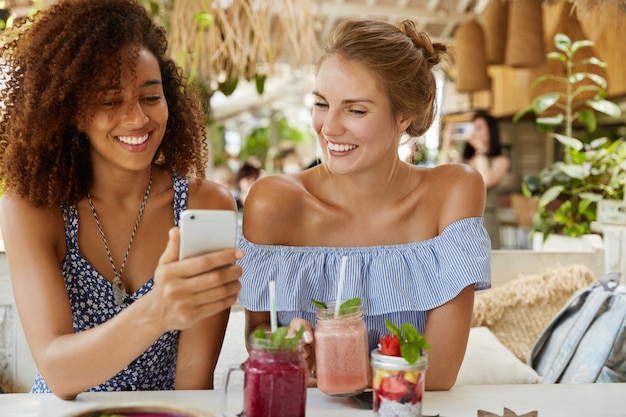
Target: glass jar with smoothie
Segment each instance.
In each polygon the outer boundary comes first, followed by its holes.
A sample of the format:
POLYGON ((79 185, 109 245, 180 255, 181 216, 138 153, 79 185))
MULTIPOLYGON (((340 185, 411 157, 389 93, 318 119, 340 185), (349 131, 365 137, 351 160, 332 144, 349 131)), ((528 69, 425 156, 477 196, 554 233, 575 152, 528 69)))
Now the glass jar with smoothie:
POLYGON ((341 306, 337 315, 334 300, 323 305, 317 304, 315 330, 314 328, 317 387, 324 393, 333 396, 351 396, 361 393, 369 384, 370 374, 367 329, 363 319, 363 314, 360 300, 354 299, 358 302, 346 303, 347 307, 341 306))
MULTIPOLYGON (((284 338, 282 343, 276 338, 272 339, 272 334, 268 332, 266 337, 251 336, 249 340, 249 357, 243 364, 230 366, 225 377, 224 388, 225 403, 227 403, 229 378, 232 371, 240 370, 244 372, 243 411, 236 416, 243 417, 305 417, 307 380, 306 380, 307 366, 303 356, 303 346, 300 338, 301 334, 296 335, 295 342, 284 338)), ((278 330, 286 333, 285 327, 278 330)))

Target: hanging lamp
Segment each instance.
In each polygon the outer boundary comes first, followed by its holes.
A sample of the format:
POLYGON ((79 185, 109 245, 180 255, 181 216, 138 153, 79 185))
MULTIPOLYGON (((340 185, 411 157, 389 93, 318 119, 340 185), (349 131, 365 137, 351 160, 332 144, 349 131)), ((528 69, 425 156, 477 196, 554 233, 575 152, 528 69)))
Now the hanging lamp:
POLYGON ((505 59, 505 64, 512 67, 519 68, 532 68, 541 65, 546 61, 544 41, 543 18, 542 0, 510 0, 508 19, 508 26, 505 59))
POLYGON ((500 65, 505 63, 505 56, 507 35, 509 4, 508 0, 490 0, 483 12, 482 17, 485 40, 485 45, 487 60, 488 64, 500 65))
POLYGON ((473 19, 460 24, 454 33, 456 62, 457 72, 458 73, 456 85, 458 92, 471 92, 490 89, 490 80, 487 71, 487 60, 485 48, 485 38, 481 24, 477 20, 473 19))

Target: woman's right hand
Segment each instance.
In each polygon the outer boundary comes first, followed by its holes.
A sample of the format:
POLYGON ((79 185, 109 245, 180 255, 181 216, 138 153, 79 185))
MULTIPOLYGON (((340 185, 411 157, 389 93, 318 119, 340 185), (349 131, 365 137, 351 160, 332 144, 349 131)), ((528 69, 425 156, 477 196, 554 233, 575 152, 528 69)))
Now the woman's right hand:
POLYGON ((157 300, 155 308, 160 316, 167 330, 182 330, 190 327, 205 318, 209 317, 226 309, 236 302, 241 285, 239 279, 243 270, 235 262, 243 257, 244 253, 239 249, 232 249, 217 251, 193 257, 179 261, 180 231, 178 227, 172 227, 169 232, 169 238, 167 246, 160 258, 155 273, 153 291, 157 300))
POLYGON ((452 141, 454 128, 455 123, 451 122, 447 122, 449 123, 445 123, 442 134, 442 144, 447 146, 449 147, 453 141, 453 139, 452 141))

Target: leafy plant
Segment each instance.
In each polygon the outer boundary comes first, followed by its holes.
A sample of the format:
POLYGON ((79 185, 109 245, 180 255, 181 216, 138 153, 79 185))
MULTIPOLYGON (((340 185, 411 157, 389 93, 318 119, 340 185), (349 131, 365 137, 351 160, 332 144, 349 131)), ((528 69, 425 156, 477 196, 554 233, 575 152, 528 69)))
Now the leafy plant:
POLYGON ((549 132, 549 137, 556 139, 563 147, 563 160, 554 162, 536 175, 525 176, 522 183, 522 192, 526 197, 539 196, 538 208, 533 221, 533 232, 543 232, 544 240, 551 233, 580 236, 591 232, 591 223, 597 218, 597 202, 604 199, 622 199, 626 173, 626 143, 619 139, 604 137, 596 138, 592 136, 581 139, 574 137, 574 122, 579 121, 588 135, 597 130, 596 111, 612 117, 621 117, 621 109, 614 103, 605 99, 607 82, 604 77, 584 70, 590 65, 605 68, 606 64, 594 56, 577 60, 577 54, 582 48, 591 47, 594 43, 588 40, 572 41, 566 34, 558 33, 554 38, 555 51, 547 54, 547 58, 563 63, 566 75, 550 74, 538 77, 533 83, 533 87, 550 80, 563 88, 558 91, 541 95, 535 98, 530 106, 519 111, 513 118, 514 123, 532 111, 536 116, 536 124, 539 130, 549 132), (554 115, 543 116, 549 109, 554 115), (554 132, 558 128, 562 128, 564 133, 554 132), (591 98, 585 98, 590 92, 594 93, 591 98))
POLYGON ((305 130, 301 130, 290 123, 286 116, 279 114, 270 116, 274 120, 269 120, 268 124, 254 129, 250 134, 242 143, 242 147, 238 156, 239 160, 246 160, 253 157, 261 161, 263 168, 266 168, 267 153, 272 145, 281 141, 289 141, 295 144, 309 141, 313 139, 311 133, 305 130), (275 136, 274 138, 270 138, 272 131, 275 136), (270 127, 273 122, 274 126, 270 127))

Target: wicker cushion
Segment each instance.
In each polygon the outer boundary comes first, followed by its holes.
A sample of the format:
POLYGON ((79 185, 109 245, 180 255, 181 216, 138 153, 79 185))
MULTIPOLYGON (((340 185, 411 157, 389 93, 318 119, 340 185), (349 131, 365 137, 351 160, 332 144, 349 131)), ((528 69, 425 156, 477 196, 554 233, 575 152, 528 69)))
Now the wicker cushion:
POLYGON ((472 327, 484 326, 489 328, 501 342, 521 360, 525 362, 533 344, 551 320, 561 309, 577 289, 584 287, 592 283, 595 279, 593 272, 587 267, 583 265, 573 265, 546 270, 542 273, 523 275, 494 288, 476 293, 472 323, 472 327))

